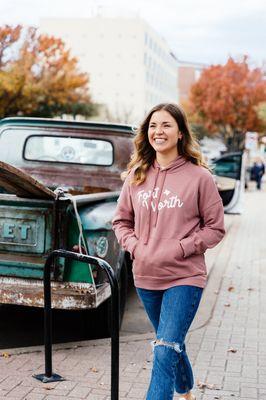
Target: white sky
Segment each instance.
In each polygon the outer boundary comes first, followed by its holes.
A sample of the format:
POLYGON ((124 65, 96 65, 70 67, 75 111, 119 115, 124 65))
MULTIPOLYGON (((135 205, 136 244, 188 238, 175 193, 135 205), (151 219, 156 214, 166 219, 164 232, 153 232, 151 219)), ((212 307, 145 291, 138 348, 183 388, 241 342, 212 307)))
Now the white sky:
POLYGON ((221 0, 217 2, 213 0, 101 0, 0 0, 0 24, 12 24, 19 23, 38 26, 40 17, 90 17, 97 12, 98 7, 108 8, 109 12, 115 15, 123 13, 134 12, 147 21, 160 35, 164 37, 177 57, 182 60, 209 63, 223 63, 230 55, 236 57, 247 54, 255 65, 261 66, 266 59, 266 0, 221 0))

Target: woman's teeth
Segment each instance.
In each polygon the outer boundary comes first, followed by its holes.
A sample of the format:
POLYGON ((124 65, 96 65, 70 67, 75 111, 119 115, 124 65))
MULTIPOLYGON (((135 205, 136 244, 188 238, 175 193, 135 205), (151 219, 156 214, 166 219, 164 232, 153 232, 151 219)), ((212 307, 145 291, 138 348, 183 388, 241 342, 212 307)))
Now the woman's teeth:
POLYGON ((155 143, 160 144, 165 142, 167 140, 165 139, 155 139, 155 143))

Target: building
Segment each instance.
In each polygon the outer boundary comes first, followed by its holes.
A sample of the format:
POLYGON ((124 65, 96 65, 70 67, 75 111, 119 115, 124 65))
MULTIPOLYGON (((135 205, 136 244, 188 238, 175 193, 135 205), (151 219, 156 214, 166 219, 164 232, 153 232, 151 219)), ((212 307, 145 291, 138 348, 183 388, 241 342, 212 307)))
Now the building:
POLYGON ((42 32, 62 38, 75 56, 79 59, 81 71, 88 72, 90 79, 90 90, 92 101, 102 105, 102 118, 107 120, 128 123, 138 123, 152 106, 158 103, 166 101, 178 102, 177 77, 177 61, 163 38, 143 20, 138 17, 103 17, 99 15, 95 17, 80 19, 45 18, 41 20, 40 27, 42 32))
POLYGON ((187 62, 178 60, 178 85, 179 99, 182 103, 182 101, 186 101, 189 99, 189 95, 191 87, 198 79, 203 69, 207 67, 207 65, 199 63, 193 62, 187 62))

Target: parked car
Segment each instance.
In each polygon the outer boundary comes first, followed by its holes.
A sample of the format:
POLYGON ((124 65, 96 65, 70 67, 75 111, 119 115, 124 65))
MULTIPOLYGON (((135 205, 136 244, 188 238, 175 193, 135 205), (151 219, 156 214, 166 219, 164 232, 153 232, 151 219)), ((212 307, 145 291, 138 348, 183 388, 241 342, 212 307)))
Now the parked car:
POLYGON ((213 160, 210 166, 212 168, 219 192, 223 202, 224 208, 225 213, 239 214, 243 212, 243 207, 246 170, 246 157, 244 153, 240 152, 230 152, 232 153, 227 153, 213 160))

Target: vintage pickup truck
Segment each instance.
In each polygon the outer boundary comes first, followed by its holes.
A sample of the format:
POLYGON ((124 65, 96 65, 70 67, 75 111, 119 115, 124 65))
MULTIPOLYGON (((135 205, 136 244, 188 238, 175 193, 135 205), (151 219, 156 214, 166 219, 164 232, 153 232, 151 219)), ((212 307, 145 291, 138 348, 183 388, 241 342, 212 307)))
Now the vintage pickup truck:
MULTIPOLYGON (((43 268, 46 257, 54 249, 60 248, 80 252, 105 259, 116 271, 119 280, 121 304, 121 321, 125 305, 128 274, 131 264, 130 256, 120 248, 111 229, 111 222, 122 183, 120 174, 126 167, 133 149, 134 127, 124 125, 29 118, 8 118, 0 121, 0 303, 43 307, 43 268)), ((102 321, 101 329, 109 329, 108 316, 110 305, 110 289, 103 272, 91 266, 75 261, 59 259, 52 272, 52 308, 71 310, 97 309, 97 319, 102 321)), ((233 153, 222 157, 214 163, 217 182, 226 212, 239 212, 239 204, 241 197, 243 168, 241 153, 233 153)))
MULTIPOLYGON (((0 303, 13 304, 39 307, 43 307, 43 268, 46 257, 54 249, 61 248, 77 252, 81 251, 105 259, 116 271, 119 281, 122 319, 126 297, 128 270, 131 265, 129 255, 120 248, 111 229, 111 223, 122 183, 120 174, 126 167, 133 148, 134 128, 125 125, 25 118, 8 118, 0 121, 0 303)), ((110 288, 104 273, 92 266, 75 261, 59 259, 54 268, 52 275, 52 307, 59 309, 98 309, 97 318, 102 320, 102 329, 109 329, 107 316, 110 306, 110 288)))

